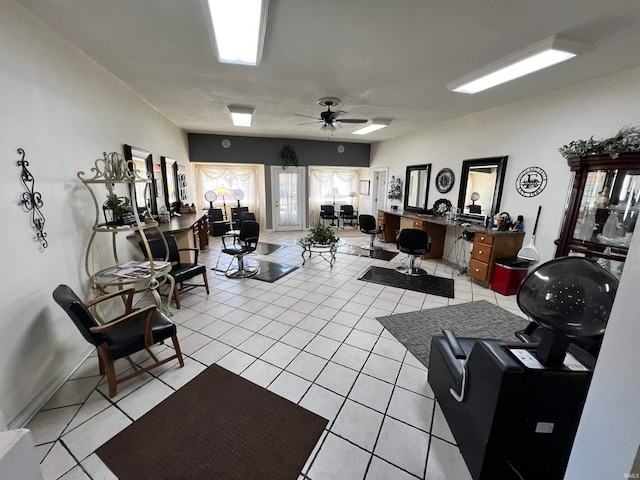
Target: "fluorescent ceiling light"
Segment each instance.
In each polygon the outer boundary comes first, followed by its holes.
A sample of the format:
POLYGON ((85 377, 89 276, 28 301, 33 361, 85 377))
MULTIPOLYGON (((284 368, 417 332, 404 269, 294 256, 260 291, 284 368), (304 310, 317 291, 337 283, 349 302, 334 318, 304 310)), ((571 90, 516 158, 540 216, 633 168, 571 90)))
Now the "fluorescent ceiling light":
POLYGON ((363 125, 352 132, 354 134, 361 135, 365 135, 381 129, 386 127, 390 124, 391 120, 375 119, 368 123, 363 125))
POLYGON ((228 109, 231 115, 234 126, 238 126, 247 127, 251 126, 252 121, 252 117, 254 109, 250 108, 238 107, 229 106, 228 109))
POLYGON ((514 79, 545 68, 572 58, 585 49, 585 45, 559 36, 553 36, 495 62, 479 70, 450 83, 446 87, 455 92, 473 94, 514 79))
POLYGON ((255 66, 260 62, 262 54, 268 5, 268 0, 202 0, 208 8, 204 8, 210 16, 209 32, 220 62, 255 66))

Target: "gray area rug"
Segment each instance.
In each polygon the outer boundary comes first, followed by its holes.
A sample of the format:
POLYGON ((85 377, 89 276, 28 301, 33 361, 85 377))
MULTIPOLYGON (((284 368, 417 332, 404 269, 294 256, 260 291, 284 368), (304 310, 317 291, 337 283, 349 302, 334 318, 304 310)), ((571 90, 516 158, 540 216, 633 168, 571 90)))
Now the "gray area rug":
POLYGON ((525 328, 529 322, 523 318, 484 300, 467 303, 381 317, 377 317, 378 321, 422 363, 428 368, 432 335, 440 335, 443 329, 451 329, 457 337, 501 339, 510 342, 518 342, 514 332, 525 328))

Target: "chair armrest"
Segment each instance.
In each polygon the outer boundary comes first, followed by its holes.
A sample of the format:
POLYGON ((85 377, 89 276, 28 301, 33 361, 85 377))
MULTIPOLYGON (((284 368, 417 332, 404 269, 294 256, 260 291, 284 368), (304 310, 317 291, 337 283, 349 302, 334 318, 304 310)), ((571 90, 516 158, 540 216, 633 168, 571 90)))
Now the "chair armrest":
POLYGON ((89 308, 102 302, 115 297, 127 295, 127 297, 125 300, 125 311, 128 313, 132 311, 133 300, 133 296, 135 293, 135 288, 131 288, 122 290, 99 296, 89 301, 85 302, 85 307, 89 308))
POLYGON ((442 332, 453 355, 457 359, 466 359, 466 354, 452 331, 448 329, 443 329, 442 332))
POLYGON ((125 322, 143 315, 147 315, 145 327, 145 345, 148 346, 153 344, 152 326, 154 314, 157 309, 156 305, 148 305, 148 306, 132 312, 113 321, 100 326, 95 326, 88 329, 93 333, 98 333, 106 331, 123 322, 125 322))

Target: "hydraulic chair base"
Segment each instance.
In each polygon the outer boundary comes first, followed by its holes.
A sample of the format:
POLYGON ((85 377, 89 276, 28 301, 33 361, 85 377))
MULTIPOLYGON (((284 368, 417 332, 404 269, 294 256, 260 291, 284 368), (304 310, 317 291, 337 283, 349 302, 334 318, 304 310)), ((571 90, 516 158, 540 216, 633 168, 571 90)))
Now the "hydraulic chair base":
POLYGON ((414 255, 410 255, 409 262, 408 266, 403 266, 403 265, 396 267, 396 271, 402 274, 410 276, 423 276, 427 275, 427 271, 421 268, 415 266, 415 261, 416 257, 414 255))
POLYGON ((258 273, 258 268, 254 267, 244 267, 244 261, 243 256, 237 257, 238 267, 237 269, 227 271, 225 274, 228 278, 250 278, 258 273))

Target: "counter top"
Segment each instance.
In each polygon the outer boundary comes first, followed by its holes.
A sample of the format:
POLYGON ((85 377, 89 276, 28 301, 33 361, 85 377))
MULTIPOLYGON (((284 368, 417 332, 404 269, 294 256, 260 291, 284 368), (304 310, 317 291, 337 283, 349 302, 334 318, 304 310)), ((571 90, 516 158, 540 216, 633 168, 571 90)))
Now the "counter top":
POLYGON ((413 212, 407 212, 397 209, 399 210, 379 210, 387 214, 402 217, 416 219, 436 224, 452 227, 460 227, 475 232, 497 235, 506 235, 517 234, 517 231, 499 231, 494 229, 486 228, 481 224, 473 223, 469 225, 461 225, 466 222, 461 220, 453 221, 448 220, 446 217, 424 214, 420 214, 413 212))
POLYGON ((170 223, 159 223, 158 226, 159 230, 164 234, 173 234, 182 232, 190 229, 197 223, 206 216, 206 214, 192 213, 186 213, 179 216, 172 216, 170 223))

